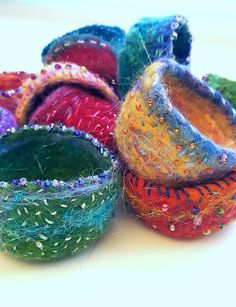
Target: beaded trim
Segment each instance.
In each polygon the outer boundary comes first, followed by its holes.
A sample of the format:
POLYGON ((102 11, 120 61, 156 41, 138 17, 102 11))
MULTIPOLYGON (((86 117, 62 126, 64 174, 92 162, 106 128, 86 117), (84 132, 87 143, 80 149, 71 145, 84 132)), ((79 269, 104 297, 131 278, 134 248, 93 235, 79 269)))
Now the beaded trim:
MULTIPOLYGON (((224 114, 228 116, 231 120, 232 124, 236 124, 236 111, 233 107, 231 103, 222 96, 219 92, 210 87, 204 78, 202 80, 195 76, 190 73, 188 67, 181 65, 176 65, 176 62, 169 59, 163 58, 158 61, 159 65, 154 64, 155 68, 155 78, 153 81, 153 85, 155 85, 155 91, 162 90, 163 84, 161 80, 162 76, 166 73, 175 77, 179 78, 183 84, 190 88, 198 95, 203 98, 211 100, 217 107, 220 107, 224 114)), ((154 97, 154 90, 150 94, 150 98, 154 97)))
POLYGON ((191 74, 186 66, 180 65, 172 59, 163 58, 147 67, 143 75, 137 82, 124 101, 117 121, 116 130, 116 137, 119 149, 123 158, 128 164, 129 168, 139 176, 166 186, 177 186, 199 182, 208 182, 227 172, 236 166, 236 150, 230 147, 218 145, 208 138, 192 125, 181 113, 178 109, 174 107, 168 95, 168 89, 165 85, 163 79, 163 74, 173 76, 191 91, 200 97, 209 100, 212 105, 217 107, 223 115, 227 117, 229 125, 229 129, 236 135, 236 111, 228 101, 222 97, 220 93, 210 88, 206 82, 199 79, 191 74))
POLYGON ((87 70, 85 66, 80 66, 70 63, 54 63, 45 66, 38 75, 34 74, 31 74, 30 78, 26 79, 17 95, 18 106, 16 110, 16 117, 19 124, 21 125, 25 124, 27 117, 27 113, 31 106, 33 98, 37 95, 43 93, 45 86, 51 86, 56 84, 62 82, 66 84, 79 84, 87 88, 91 88, 95 89, 99 91, 112 103, 116 105, 119 101, 113 90, 108 86, 109 85, 97 76, 87 70))
POLYGON ((190 187, 174 188, 170 188, 157 185, 136 176, 128 170, 126 170, 124 182, 125 182, 125 189, 126 197, 129 203, 134 209, 138 215, 146 224, 159 231, 167 235, 185 238, 190 238, 199 237, 203 235, 208 235, 222 228, 231 221, 236 218, 236 171, 230 172, 225 176, 207 184, 197 184, 190 187))
MULTIPOLYGON (((7 98, 15 95, 20 92, 19 88, 15 88, 17 89, 5 90, 0 90, 0 96, 6 97, 7 98)), ((15 72, 7 72, 5 71, 0 74, 5 75, 17 75, 15 76, 22 75, 26 75, 27 73, 23 71, 15 72)))
POLYGON ((89 134, 82 131, 77 130, 73 128, 68 128, 64 125, 56 125, 52 124, 45 126, 28 124, 30 125, 25 125, 21 128, 9 128, 5 134, 0 136, 0 139, 6 137, 7 135, 16 133, 23 130, 43 130, 49 133, 54 132, 66 135, 70 135, 76 137, 89 141, 98 149, 101 155, 109 159, 111 163, 112 167, 99 175, 91 176, 84 178, 81 177, 76 180, 72 180, 67 182, 55 179, 51 180, 40 180, 28 181, 26 178, 14 179, 10 182, 0 181, 0 188, 6 188, 27 187, 34 188, 38 189, 37 193, 55 192, 59 192, 67 189, 72 190, 82 188, 93 185, 102 185, 107 184, 111 181, 113 177, 113 173, 118 169, 118 161, 114 154, 100 143, 100 142, 89 134))
POLYGON ((135 80, 143 71, 144 67, 163 57, 171 58, 174 59, 181 64, 188 65, 190 62, 190 57, 192 38, 188 24, 188 20, 183 16, 177 15, 175 16, 171 16, 156 18, 142 18, 132 26, 127 34, 125 43, 124 44, 119 55, 119 79, 122 96, 126 94, 133 84, 135 80), (185 33, 184 39, 182 33, 185 33))

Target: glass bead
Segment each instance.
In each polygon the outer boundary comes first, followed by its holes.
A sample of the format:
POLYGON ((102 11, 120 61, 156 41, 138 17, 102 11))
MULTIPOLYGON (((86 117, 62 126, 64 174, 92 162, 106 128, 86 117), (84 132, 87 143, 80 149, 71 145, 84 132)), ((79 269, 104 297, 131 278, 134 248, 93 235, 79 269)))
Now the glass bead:
POLYGON ((177 151, 181 151, 182 149, 182 145, 178 144, 177 146, 176 144, 176 149, 177 151))
POLYGON ((207 230, 206 230, 202 232, 203 234, 203 235, 207 236, 211 234, 211 230, 209 229, 207 230))
POLYGON ((55 69, 61 69, 61 65, 59 64, 55 64, 54 68, 55 66, 55 69))
POLYGON ((225 212, 224 208, 218 208, 217 211, 217 215, 221 215, 220 216, 224 214, 225 212))
POLYGON ((162 203, 162 211, 164 212, 168 211, 168 205, 164 203, 163 205, 162 203))
POLYGON ((27 179, 25 178, 21 178, 20 181, 20 185, 25 186, 27 185, 27 179))
POLYGON ((192 214, 195 215, 199 214, 200 210, 201 209, 197 207, 193 207, 192 210, 192 214))
POLYGON ((196 226, 200 226, 202 222, 202 218, 203 219, 201 215, 196 215, 193 220, 193 224, 196 226))
POLYGON ((59 183, 59 181, 55 179, 52 181, 52 186, 54 187, 58 187, 59 183))
POLYGON ((172 39, 170 40, 176 40, 178 36, 179 35, 175 32, 172 33, 170 38, 172 39))
POLYGON ((177 22, 173 22, 171 25, 171 29, 175 30, 179 27, 179 23, 177 22))

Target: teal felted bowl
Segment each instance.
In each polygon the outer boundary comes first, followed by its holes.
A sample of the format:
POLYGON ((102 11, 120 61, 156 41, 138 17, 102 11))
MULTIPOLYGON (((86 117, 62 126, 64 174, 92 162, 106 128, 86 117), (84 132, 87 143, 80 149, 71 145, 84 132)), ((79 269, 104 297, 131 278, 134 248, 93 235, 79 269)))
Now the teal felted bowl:
POLYGON ((103 235, 110 223, 119 193, 118 184, 117 161, 113 154, 91 136, 83 132, 61 126, 46 126, 30 125, 10 132, 0 138, 0 245, 2 250, 22 259, 32 261, 46 261, 63 258, 80 252, 87 248, 103 235))
POLYGON ((170 58, 175 59, 178 63, 186 65, 190 64, 190 56, 192 41, 192 36, 188 24, 188 20, 184 17, 180 15, 176 15, 172 16, 168 16, 156 18, 143 18, 139 20, 129 29, 119 54, 119 83, 121 94, 124 98, 125 95, 134 83, 138 76, 142 74, 146 66, 161 58, 170 58))

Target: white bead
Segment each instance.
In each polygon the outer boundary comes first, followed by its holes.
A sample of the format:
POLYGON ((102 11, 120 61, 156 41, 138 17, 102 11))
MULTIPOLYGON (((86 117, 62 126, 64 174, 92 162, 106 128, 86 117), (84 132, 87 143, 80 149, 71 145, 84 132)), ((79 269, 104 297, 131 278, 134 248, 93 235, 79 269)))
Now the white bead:
POLYGON ((196 226, 200 226, 202 222, 202 216, 200 215, 196 215, 193 220, 193 224, 196 226))
POLYGON ((52 181, 52 186, 55 187, 57 187, 59 185, 59 181, 55 179, 52 181))

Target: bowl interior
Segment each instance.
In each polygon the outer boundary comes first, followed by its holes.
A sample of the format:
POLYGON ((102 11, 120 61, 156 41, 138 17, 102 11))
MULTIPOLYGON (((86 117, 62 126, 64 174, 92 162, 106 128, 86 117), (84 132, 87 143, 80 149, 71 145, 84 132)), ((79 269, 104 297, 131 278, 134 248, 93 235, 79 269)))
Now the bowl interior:
POLYGON ((26 116, 27 122, 29 121, 32 114, 36 111, 38 107, 42 105, 47 97, 51 94, 58 89, 63 86, 69 85, 71 87, 80 89, 85 90, 87 91, 88 95, 95 96, 100 98, 106 100, 105 96, 99 90, 91 88, 84 88, 84 87, 77 84, 65 82, 58 82, 53 85, 49 84, 43 88, 42 92, 38 93, 32 97, 29 104, 29 108, 26 111, 26 116))
POLYGON ((0 181, 5 181, 10 182, 15 179, 23 178, 27 178, 28 181, 33 180, 52 180, 54 179, 66 181, 99 174, 111 167, 111 162, 101 154, 97 148, 89 141, 76 136, 54 131, 50 132, 39 130, 28 129, 19 131, 8 135, 0 140, 0 181))
POLYGON ((186 59, 190 56, 191 46, 192 41, 191 36, 191 34, 187 25, 185 24, 179 28, 175 30, 178 35, 176 40, 173 41, 173 53, 179 63, 184 63, 186 59))
POLYGON ((180 80, 175 77, 166 74, 163 79, 167 92, 173 106, 177 108, 182 115, 202 134, 216 144, 225 148, 232 149, 236 150, 236 133, 232 126, 231 120, 227 114, 224 114, 221 108, 208 99, 201 97, 190 88, 183 84, 180 80))

